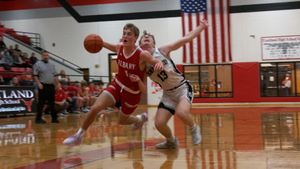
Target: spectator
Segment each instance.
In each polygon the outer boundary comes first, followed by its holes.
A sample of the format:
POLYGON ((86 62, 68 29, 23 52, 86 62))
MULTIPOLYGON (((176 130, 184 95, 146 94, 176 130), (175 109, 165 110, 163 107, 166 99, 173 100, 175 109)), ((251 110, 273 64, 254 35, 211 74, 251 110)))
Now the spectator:
POLYGON ((15 86, 20 86, 19 80, 16 76, 12 78, 11 83, 10 85, 15 86))
POLYGON ((28 53, 24 52, 23 53, 22 52, 20 56, 21 60, 22 63, 21 64, 21 67, 32 67, 32 66, 28 57, 28 53))
POLYGON ((0 85, 4 85, 5 84, 4 81, 3 77, 4 76, 0 75, 0 85))
POLYGON ((102 92, 103 88, 99 86, 100 85, 93 83, 95 82, 91 82, 89 85, 89 99, 90 101, 89 106, 92 106, 101 92, 102 92))
POLYGON ((10 68, 13 64, 13 60, 9 53, 7 49, 4 49, 4 50, 0 52, 0 66, 2 66, 6 69, 4 70, 10 70, 10 68))
POLYGON ((21 86, 32 86, 34 85, 33 81, 32 74, 31 70, 28 70, 28 68, 24 68, 26 69, 26 71, 22 73, 19 77, 19 82, 21 86))
POLYGON ((63 89, 65 90, 68 96, 67 100, 69 104, 69 110, 67 110, 71 113, 80 113, 79 107, 77 101, 78 103, 77 99, 78 101, 77 97, 78 93, 78 87, 74 84, 73 83, 69 85, 63 84, 62 85, 63 89))
POLYGON ((58 79, 60 83, 64 83, 65 84, 70 82, 70 80, 68 76, 66 74, 64 70, 61 70, 58 76, 58 79))
POLYGON ((7 48, 7 47, 3 40, 3 36, 0 36, 0 52, 7 48))
POLYGON ((82 112, 86 112, 85 113, 89 111, 90 101, 89 92, 89 88, 87 82, 84 80, 83 79, 80 83, 80 87, 78 89, 78 99, 82 100, 82 104, 81 104, 82 106, 80 107, 82 112))
POLYGON ((36 57, 34 52, 33 51, 29 59, 32 66, 33 65, 37 62, 37 59, 38 61, 37 57, 36 57))
POLYGON ((58 83, 56 87, 55 98, 55 111, 58 115, 62 115, 63 116, 67 114, 67 110, 68 106, 69 105, 67 101, 68 97, 67 93, 65 91, 62 87, 60 83, 58 83))
POLYGON ((290 74, 287 73, 282 81, 282 87, 284 95, 285 96, 291 96, 292 92, 291 91, 291 83, 292 85, 291 81, 291 77, 290 74))
POLYGON ((13 49, 19 54, 17 55, 21 55, 22 51, 19 49, 19 45, 17 44, 15 44, 15 48, 13 49))

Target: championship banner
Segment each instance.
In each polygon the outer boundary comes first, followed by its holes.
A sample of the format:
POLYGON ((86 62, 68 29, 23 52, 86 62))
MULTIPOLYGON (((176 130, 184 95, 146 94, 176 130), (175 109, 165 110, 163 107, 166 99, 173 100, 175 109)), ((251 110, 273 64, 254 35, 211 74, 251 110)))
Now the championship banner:
POLYGON ((36 104, 32 104, 34 103, 35 96, 34 87, 22 86, 0 86, 0 115, 3 115, 13 113, 25 113, 32 112, 32 111, 36 104))

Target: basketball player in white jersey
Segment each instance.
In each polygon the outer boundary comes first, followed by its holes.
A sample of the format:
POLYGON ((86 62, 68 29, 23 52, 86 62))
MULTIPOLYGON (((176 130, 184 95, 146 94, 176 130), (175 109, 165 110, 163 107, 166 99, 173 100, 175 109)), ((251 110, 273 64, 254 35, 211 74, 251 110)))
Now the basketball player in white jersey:
POLYGON ((192 138, 193 144, 196 145, 201 143, 201 139, 200 128, 194 121, 190 113, 191 105, 193 97, 193 90, 190 84, 184 77, 181 72, 178 71, 170 56, 171 52, 181 47, 185 44, 191 41, 200 34, 201 31, 205 29, 208 25, 207 20, 202 20, 200 25, 183 37, 178 40, 174 42, 158 48, 155 47, 155 40, 154 36, 146 32, 145 31, 139 42, 142 49, 149 51, 152 55, 154 57, 161 60, 163 62, 164 66, 163 70, 159 70, 155 71, 152 65, 147 65, 146 73, 150 78, 152 80, 160 85, 163 90, 163 95, 159 104, 155 119, 155 125, 158 130, 162 135, 166 137, 166 141, 163 142, 156 145, 156 149, 170 149, 178 147, 178 143, 177 139, 173 136, 171 130, 167 124, 171 117, 176 114, 184 123, 190 127, 192 138))

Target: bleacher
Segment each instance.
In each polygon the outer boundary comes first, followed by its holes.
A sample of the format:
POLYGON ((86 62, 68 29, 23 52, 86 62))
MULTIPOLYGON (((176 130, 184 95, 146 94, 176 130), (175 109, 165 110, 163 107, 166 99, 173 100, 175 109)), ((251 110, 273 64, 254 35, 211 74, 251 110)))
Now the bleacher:
POLYGON ((33 68, 19 67, 12 67, 8 70, 4 67, 0 67, 0 75, 3 79, 3 85, 11 85, 10 81, 15 77, 17 78, 21 86, 26 84, 26 86, 33 84, 32 69, 33 68))
POLYGON ((7 28, 2 24, 0 22, 0 36, 1 36, 5 33, 13 37, 14 38, 19 40, 26 44, 31 45, 32 45, 32 43, 30 37, 26 36, 28 35, 23 35, 19 34, 12 28, 7 28))

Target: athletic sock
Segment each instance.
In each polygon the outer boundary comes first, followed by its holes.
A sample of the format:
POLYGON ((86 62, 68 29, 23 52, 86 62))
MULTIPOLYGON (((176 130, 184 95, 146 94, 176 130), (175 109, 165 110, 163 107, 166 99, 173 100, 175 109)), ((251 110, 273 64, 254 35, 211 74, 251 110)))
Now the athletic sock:
POLYGON ((194 123, 195 124, 191 127, 190 128, 191 131, 195 130, 197 127, 198 126, 194 123))
POLYGON ((80 128, 75 135, 76 136, 77 136, 81 137, 85 132, 85 130, 81 128, 80 128))

